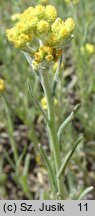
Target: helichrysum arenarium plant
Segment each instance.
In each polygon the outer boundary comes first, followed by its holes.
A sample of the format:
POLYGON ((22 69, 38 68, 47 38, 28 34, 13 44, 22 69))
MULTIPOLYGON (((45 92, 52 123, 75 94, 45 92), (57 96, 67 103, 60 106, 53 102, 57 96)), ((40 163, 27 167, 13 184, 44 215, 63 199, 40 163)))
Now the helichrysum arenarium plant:
POLYGON ((35 96, 33 90, 32 86, 29 81, 29 88, 33 98, 36 104, 39 108, 43 114, 47 127, 48 134, 50 147, 50 156, 49 158, 40 143, 39 149, 42 156, 45 161, 48 171, 50 179, 51 187, 52 199, 62 199, 66 198, 65 194, 64 179, 63 180, 65 170, 67 165, 77 146, 82 140, 82 136, 77 140, 64 159, 62 159, 62 154, 60 149, 61 139, 63 131, 66 126, 74 117, 79 107, 79 105, 76 106, 73 111, 70 115, 62 124, 59 129, 57 129, 55 111, 54 112, 55 104, 55 92, 58 82, 60 69, 62 61, 62 57, 64 45, 68 43, 73 37, 73 32, 75 27, 75 23, 73 18, 67 18, 65 21, 58 17, 56 8, 51 5, 44 6, 40 5, 36 5, 38 6, 28 8, 22 13, 17 16, 18 20, 13 28, 7 30, 6 33, 8 39, 18 50, 22 50, 34 73, 38 76, 44 91, 44 97, 40 105, 35 96), (51 80, 51 69, 54 63, 57 62, 57 66, 56 73, 54 73, 54 78, 55 79, 51 80))

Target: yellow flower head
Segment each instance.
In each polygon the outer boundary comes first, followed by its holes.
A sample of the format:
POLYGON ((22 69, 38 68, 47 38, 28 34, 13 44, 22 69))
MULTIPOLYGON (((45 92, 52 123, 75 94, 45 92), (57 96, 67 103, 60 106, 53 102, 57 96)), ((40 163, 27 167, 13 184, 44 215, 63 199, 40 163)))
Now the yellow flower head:
POLYGON ((53 32, 49 34, 46 41, 48 45, 49 44, 51 46, 55 46, 59 44, 60 44, 60 38, 58 34, 57 33, 53 33, 53 32))
POLYGON ((48 19, 48 22, 52 22, 50 23, 54 22, 57 17, 57 12, 55 7, 51 5, 47 5, 45 9, 45 17, 47 21, 48 19))
POLYGON ((19 32, 17 33, 27 33, 25 34, 29 33, 32 33, 33 29, 34 31, 36 27, 38 22, 38 18, 36 17, 31 17, 31 18, 26 20, 26 22, 21 20, 15 25, 15 29, 19 32))
POLYGON ((12 21, 16 21, 20 19, 21 14, 17 13, 16 13, 12 15, 11 18, 12 21))
POLYGON ((62 50, 60 49, 53 48, 47 45, 46 45, 42 47, 41 47, 35 52, 34 57, 34 58, 37 63, 41 63, 42 61, 46 60, 46 62, 57 61, 61 54, 62 54, 62 50))
POLYGON ((37 63, 41 63, 42 60, 43 62, 44 57, 44 53, 42 49, 43 48, 39 48, 35 53, 34 58, 37 63))
POLYGON ((42 46, 44 47, 40 47, 37 51, 37 53, 36 51, 34 57, 36 62, 40 63, 42 61, 46 59, 48 62, 50 57, 50 60, 53 59, 53 55, 52 57, 53 52, 52 48, 48 46, 42 46))
POLYGON ((41 104, 43 109, 46 110, 47 108, 47 104, 46 97, 43 97, 41 100, 41 104))
MULTIPOLYGON (((41 104, 43 109, 46 110, 47 108, 47 104, 46 97, 43 97, 41 100, 41 104)), ((54 105, 56 106, 58 103, 58 101, 55 97, 54 99, 54 105)))
MULTIPOLYGON (((53 66, 53 72, 55 73, 58 67, 58 61, 54 63, 53 66)), ((61 72, 64 68, 64 63, 62 63, 61 66, 60 70, 61 72)))
POLYGON ((76 4, 78 4, 79 0, 65 0, 65 1, 67 4, 72 3, 75 5, 76 4))
POLYGON ((13 38, 13 28, 9 29, 6 30, 6 35, 9 41, 12 42, 13 38))
POLYGON ((5 89, 5 81, 2 79, 0 79, 0 92, 4 91, 5 89))
POLYGON ((59 33, 59 32, 62 27, 64 23, 64 22, 61 18, 57 18, 53 24, 52 23, 51 28, 52 32, 59 33))
POLYGON ((62 44, 65 39, 69 37, 74 30, 75 26, 74 20, 71 18, 69 18, 65 21, 61 20, 63 19, 57 18, 53 24, 51 25, 51 29, 52 33, 50 33, 47 39, 47 43, 52 46, 55 46, 59 44, 59 45, 62 44))
POLYGON ((68 36, 68 32, 66 26, 65 24, 64 27, 63 25, 59 32, 60 39, 64 39, 68 36))
POLYGON ((72 18, 68 18, 65 22, 65 24, 68 34, 70 34, 74 31, 75 25, 74 20, 72 18))
POLYGON ((20 19, 23 21, 25 21, 30 18, 35 16, 35 8, 34 7, 30 7, 28 8, 20 15, 20 19))
POLYGON ((60 41, 61 43, 61 39, 65 39, 66 37, 67 35, 68 37, 68 32, 66 24, 67 23, 62 20, 63 19, 57 18, 53 24, 52 24, 51 28, 52 32, 55 32, 53 34, 57 35, 57 39, 58 37, 59 39, 58 43, 60 41))
POLYGON ((47 21, 43 20, 42 20, 38 22, 38 23, 37 29, 38 33, 42 33, 40 34, 45 33, 49 30, 49 23, 47 21))
POLYGON ((95 48, 93 44, 88 43, 85 45, 85 49, 89 54, 93 54, 95 50, 95 48))
POLYGON ((53 60, 53 56, 54 55, 50 54, 46 56, 45 59, 48 63, 49 62, 53 60))
POLYGON ((11 29, 6 31, 7 36, 10 42, 12 42, 16 48, 20 48, 26 45, 28 41, 29 43, 32 39, 32 35, 30 34, 25 34, 23 33, 19 34, 17 30, 17 29, 14 28, 16 27, 12 28, 11 29))
POLYGON ((45 7, 42 5, 37 5, 35 8, 35 14, 39 19, 43 19, 45 15, 45 7))
POLYGON ((32 35, 30 34, 31 35, 27 34, 21 33, 23 34, 20 34, 17 41, 16 40, 14 44, 15 46, 15 47, 19 48, 24 46, 28 43, 26 42, 30 42, 32 39, 32 35))
POLYGON ((93 44, 87 43, 85 45, 80 48, 80 50, 84 55, 85 52, 89 54, 93 54, 95 52, 95 48, 93 44))

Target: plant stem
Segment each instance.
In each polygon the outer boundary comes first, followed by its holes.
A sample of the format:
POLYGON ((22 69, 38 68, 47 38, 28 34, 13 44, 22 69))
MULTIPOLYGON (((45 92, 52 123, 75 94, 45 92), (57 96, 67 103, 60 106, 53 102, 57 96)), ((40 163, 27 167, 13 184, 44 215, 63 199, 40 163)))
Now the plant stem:
POLYGON ((60 199, 64 199, 63 181, 63 179, 61 175, 59 179, 57 178, 57 174, 60 168, 61 164, 61 156, 60 149, 58 141, 57 134, 55 119, 54 108, 54 103, 53 101, 51 88, 50 83, 48 77, 48 72, 46 71, 42 71, 42 84, 46 98, 47 102, 48 116, 48 128, 50 137, 50 141, 51 143, 54 156, 55 167, 56 169, 56 174, 55 178, 57 179, 58 191, 58 192, 60 199))

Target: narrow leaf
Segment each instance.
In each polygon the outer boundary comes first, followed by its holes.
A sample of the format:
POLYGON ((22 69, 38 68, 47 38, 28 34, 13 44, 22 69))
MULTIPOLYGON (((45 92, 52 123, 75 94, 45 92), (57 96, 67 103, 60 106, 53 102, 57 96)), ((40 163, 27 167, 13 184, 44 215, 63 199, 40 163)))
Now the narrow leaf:
MULTIPOLYGON (((33 56, 35 51, 28 45, 22 48, 23 51, 24 51, 24 54, 27 60, 30 60, 28 59, 29 58, 29 55, 30 57, 33 56), (29 54, 30 54, 30 55, 29 54)), ((31 61, 28 62, 31 63, 31 61)))
POLYGON ((24 169, 23 170, 23 174, 24 176, 28 176, 28 172, 30 163, 30 154, 27 154, 25 160, 24 169))
POLYGON ((48 122, 47 116, 46 115, 41 106, 36 98, 34 94, 33 88, 31 83, 28 79, 28 85, 29 91, 31 95, 33 100, 34 100, 35 105, 39 108, 47 122, 48 122))
POLYGON ((7 151, 5 149, 4 151, 4 155, 8 162, 14 171, 16 168, 13 161, 11 159, 7 151))
POLYGON ((33 199, 32 193, 30 192, 28 182, 27 176, 23 175, 22 175, 19 181, 23 191, 28 199, 31 200, 33 199))
POLYGON ((57 191, 57 187, 56 180, 52 167, 48 158, 46 154, 46 153, 40 143, 39 146, 40 153, 42 157, 45 162, 46 165, 49 172, 50 178, 52 183, 55 190, 56 191, 57 191))
POLYGON ((70 160, 75 150, 78 145, 79 144, 80 144, 83 139, 83 137, 80 137, 74 144, 73 148, 70 150, 63 161, 63 162, 59 171, 57 175, 58 179, 62 174, 64 174, 66 168, 68 164, 68 163, 70 160))
POLYGON ((24 52, 24 55, 26 59, 30 66, 31 66, 32 62, 32 58, 31 57, 28 53, 24 52))
POLYGON ((59 129, 57 134, 59 142, 60 144, 62 136, 64 128, 74 119, 75 115, 79 109, 81 105, 79 104, 77 104, 74 109, 64 122, 62 123, 59 129))
POLYGON ((10 141, 10 142, 12 149, 14 157, 15 163, 18 159, 18 155, 17 146, 14 136, 14 131, 13 124, 10 112, 9 108, 6 101, 4 100, 3 100, 5 112, 7 121, 6 122, 7 129, 10 141))
POLYGON ((93 186, 89 186, 91 187, 86 188, 80 195, 78 198, 78 200, 80 200, 84 198, 85 198, 86 195, 94 189, 94 187, 93 186))
POLYGON ((17 168, 20 166, 22 161, 27 149, 27 145, 24 145, 24 147, 22 153, 18 159, 17 163, 16 164, 17 168))

